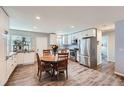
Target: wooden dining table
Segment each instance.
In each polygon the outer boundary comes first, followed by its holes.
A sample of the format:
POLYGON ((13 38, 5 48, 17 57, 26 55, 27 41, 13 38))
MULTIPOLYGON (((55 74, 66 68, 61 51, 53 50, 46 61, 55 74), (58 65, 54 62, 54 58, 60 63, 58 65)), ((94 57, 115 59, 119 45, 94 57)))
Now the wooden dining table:
POLYGON ((40 60, 41 58, 41 62, 49 63, 53 63, 51 64, 56 63, 59 61, 57 55, 56 56, 52 55, 46 55, 48 56, 44 55, 46 56, 41 56, 40 60))
MULTIPOLYGON (((44 55, 46 56, 41 56, 40 58, 41 62, 43 62, 47 64, 47 63, 53 65, 51 66, 55 66, 58 62, 64 60, 62 59, 58 59, 58 58, 57 54, 56 56, 52 55, 46 55, 48 56, 44 55)), ((55 69, 53 67, 53 72, 51 74, 52 77, 55 76, 55 69)))

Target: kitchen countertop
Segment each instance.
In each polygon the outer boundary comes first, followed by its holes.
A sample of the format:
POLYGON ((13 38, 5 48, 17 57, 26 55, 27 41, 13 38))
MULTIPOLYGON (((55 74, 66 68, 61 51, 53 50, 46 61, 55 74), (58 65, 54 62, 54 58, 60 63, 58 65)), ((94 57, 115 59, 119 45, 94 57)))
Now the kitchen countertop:
POLYGON ((27 51, 25 52, 11 52, 6 56, 6 60, 7 60, 14 55, 17 55, 19 53, 26 53, 35 52, 33 51, 27 51))

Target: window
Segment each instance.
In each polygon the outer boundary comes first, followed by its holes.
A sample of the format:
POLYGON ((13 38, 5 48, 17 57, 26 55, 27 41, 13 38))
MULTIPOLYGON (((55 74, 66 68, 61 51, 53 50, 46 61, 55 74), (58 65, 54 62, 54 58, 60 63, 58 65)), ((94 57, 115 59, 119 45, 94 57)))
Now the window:
POLYGON ((15 52, 19 52, 30 51, 32 48, 32 38, 30 37, 26 37, 22 36, 12 35, 10 41, 11 49, 10 47, 11 51, 15 52))

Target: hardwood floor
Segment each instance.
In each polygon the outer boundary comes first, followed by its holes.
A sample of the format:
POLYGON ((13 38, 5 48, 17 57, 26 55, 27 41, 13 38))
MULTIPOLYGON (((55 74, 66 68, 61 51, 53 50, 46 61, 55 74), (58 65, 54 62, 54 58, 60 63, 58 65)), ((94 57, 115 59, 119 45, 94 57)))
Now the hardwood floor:
POLYGON ((124 85, 124 78, 119 77, 114 74, 114 63, 110 63, 104 64, 101 66, 96 70, 90 69, 79 64, 75 62, 69 62, 69 70, 68 72, 69 76, 67 80, 64 79, 64 74, 62 73, 59 81, 56 80, 56 79, 52 81, 50 77, 45 73, 43 73, 43 78, 41 82, 38 81, 37 72, 37 65, 35 64, 32 65, 18 66, 13 73, 9 79, 6 85, 9 86, 113 86, 124 85))

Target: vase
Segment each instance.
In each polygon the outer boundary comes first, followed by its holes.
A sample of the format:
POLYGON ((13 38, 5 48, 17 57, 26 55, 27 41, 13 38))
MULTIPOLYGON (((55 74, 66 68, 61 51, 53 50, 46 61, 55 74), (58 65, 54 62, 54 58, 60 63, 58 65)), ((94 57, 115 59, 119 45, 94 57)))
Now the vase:
POLYGON ((55 55, 53 56, 56 56, 56 52, 52 53, 55 55))
POLYGON ((53 55, 56 56, 57 50, 53 50, 53 55))

